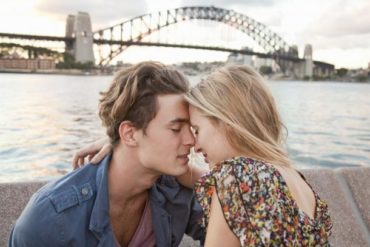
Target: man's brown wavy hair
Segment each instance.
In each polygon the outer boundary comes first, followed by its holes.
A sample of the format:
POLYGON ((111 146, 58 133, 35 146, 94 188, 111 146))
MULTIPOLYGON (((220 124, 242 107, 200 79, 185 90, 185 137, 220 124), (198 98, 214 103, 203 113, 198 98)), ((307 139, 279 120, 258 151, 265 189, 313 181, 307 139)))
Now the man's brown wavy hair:
POLYGON ((135 128, 145 131, 150 121, 156 116, 158 109, 157 96, 161 95, 176 94, 183 94, 187 92, 189 88, 189 82, 182 73, 171 67, 158 62, 142 62, 127 68, 123 69, 116 74, 111 85, 107 91, 100 93, 101 97, 99 105, 99 115, 112 144, 116 144, 120 138, 118 129, 122 121, 130 121, 135 128))

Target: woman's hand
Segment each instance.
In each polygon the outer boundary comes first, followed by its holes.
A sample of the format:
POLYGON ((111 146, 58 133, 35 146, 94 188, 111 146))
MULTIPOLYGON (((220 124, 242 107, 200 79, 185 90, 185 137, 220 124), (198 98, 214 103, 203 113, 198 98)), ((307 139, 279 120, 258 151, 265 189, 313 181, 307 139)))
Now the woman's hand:
POLYGON ((85 163, 85 158, 90 162, 94 164, 96 164, 100 162, 106 155, 112 151, 112 146, 109 142, 108 138, 103 138, 87 146, 80 149, 74 154, 72 163, 73 169, 76 169, 83 166, 85 163))

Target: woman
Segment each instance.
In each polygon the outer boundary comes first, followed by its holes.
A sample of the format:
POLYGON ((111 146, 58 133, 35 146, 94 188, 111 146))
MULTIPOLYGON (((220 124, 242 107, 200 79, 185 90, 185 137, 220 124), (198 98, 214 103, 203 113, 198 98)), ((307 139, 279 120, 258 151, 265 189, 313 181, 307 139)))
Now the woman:
MULTIPOLYGON (((193 131, 196 140, 195 151, 203 154, 206 162, 209 163, 211 171, 197 181, 194 188, 205 215, 201 223, 207 230, 205 246, 327 246, 332 224, 326 203, 315 193, 302 175, 294 169, 283 147, 283 127, 273 98, 260 75, 250 67, 234 65, 222 68, 212 73, 193 88, 184 97, 189 103, 189 112, 193 131)), ((179 178, 180 182, 192 188, 196 179, 202 174, 202 170, 195 167, 191 171, 179 178)), ((99 149, 103 145, 99 144, 78 152, 74 163, 83 163, 83 155, 99 149)))
POLYGON ((283 134, 283 127, 273 98, 260 75, 248 66, 228 66, 220 69, 198 84, 184 97, 190 104, 189 108, 191 123, 196 139, 195 151, 202 153, 210 165, 211 172, 201 178, 195 185, 195 190, 199 201, 204 211, 203 226, 207 228, 206 246, 306 246, 329 245, 328 239, 332 225, 326 203, 315 193, 302 175, 292 167, 290 160, 282 146, 283 134))

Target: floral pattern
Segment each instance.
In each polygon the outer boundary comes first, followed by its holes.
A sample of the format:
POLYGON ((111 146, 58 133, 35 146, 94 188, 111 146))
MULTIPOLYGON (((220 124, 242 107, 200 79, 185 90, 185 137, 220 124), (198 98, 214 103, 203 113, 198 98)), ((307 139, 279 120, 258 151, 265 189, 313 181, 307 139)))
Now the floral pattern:
POLYGON ((208 223, 212 194, 216 190, 223 212, 225 218, 230 228, 239 239, 242 246, 329 246, 328 238, 331 233, 332 224, 327 205, 314 191, 316 206, 314 218, 310 217, 299 208, 291 194, 285 181, 278 170, 273 166, 257 160, 243 157, 235 157, 217 165, 207 174, 198 181, 195 186, 196 195, 204 211, 204 216, 200 224, 206 229, 208 223))

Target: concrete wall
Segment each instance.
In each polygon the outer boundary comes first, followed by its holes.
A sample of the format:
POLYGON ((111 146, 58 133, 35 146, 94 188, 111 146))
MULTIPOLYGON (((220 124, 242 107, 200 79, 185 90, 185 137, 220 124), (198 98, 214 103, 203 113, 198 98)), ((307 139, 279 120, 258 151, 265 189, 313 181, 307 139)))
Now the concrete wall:
MULTIPOLYGON (((306 170, 301 170, 307 179, 322 198, 328 202, 330 212, 333 222, 333 232, 330 241, 332 245, 341 247, 370 246, 370 168, 360 167, 362 168, 346 168, 334 170, 328 169, 306 170)), ((19 215, 26 204, 29 198, 43 183, 36 182, 34 183, 20 183, 0 184, 0 246, 6 246, 8 235, 12 225, 19 215)), ((199 246, 189 238, 185 237, 180 247, 199 246)))

